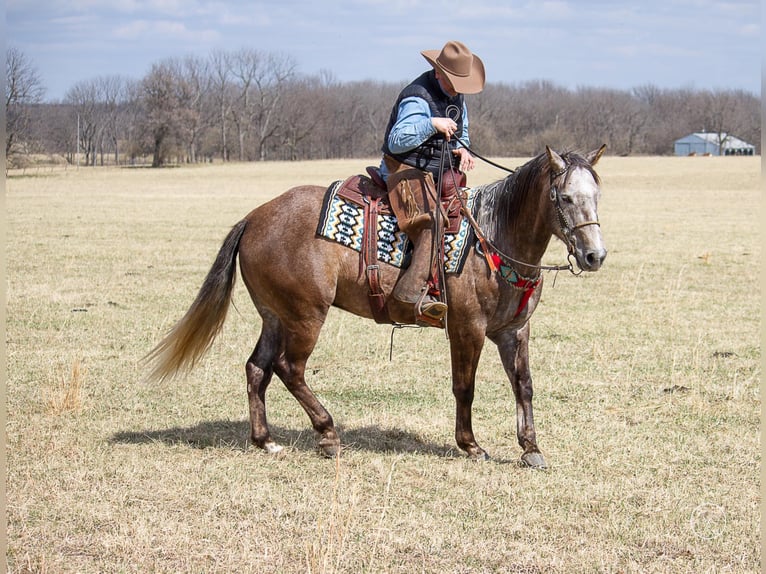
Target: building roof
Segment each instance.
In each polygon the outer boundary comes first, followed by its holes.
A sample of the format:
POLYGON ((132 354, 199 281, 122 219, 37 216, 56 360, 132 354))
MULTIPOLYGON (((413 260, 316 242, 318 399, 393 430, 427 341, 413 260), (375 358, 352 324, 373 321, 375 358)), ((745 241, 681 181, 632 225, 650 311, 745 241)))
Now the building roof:
POLYGON ((725 132, 721 133, 719 138, 719 133, 705 132, 695 132, 675 141, 680 142, 703 141, 717 146, 720 140, 726 138, 722 146, 723 149, 746 149, 755 148, 755 146, 725 132))

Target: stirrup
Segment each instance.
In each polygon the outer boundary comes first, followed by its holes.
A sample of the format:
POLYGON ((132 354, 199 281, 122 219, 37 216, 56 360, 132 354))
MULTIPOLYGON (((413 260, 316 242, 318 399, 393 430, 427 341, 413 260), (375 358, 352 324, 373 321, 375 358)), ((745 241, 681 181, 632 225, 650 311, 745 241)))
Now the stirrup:
POLYGON ((426 300, 429 292, 425 288, 415 305, 415 319, 418 324, 422 323, 430 326, 443 327, 443 320, 446 315, 448 308, 446 304, 440 301, 432 300, 426 300))

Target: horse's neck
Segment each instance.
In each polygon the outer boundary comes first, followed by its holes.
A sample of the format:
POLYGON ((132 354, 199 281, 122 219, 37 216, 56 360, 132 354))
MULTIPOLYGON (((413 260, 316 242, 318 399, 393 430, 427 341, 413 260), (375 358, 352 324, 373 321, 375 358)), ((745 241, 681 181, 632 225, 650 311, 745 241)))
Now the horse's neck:
MULTIPOLYGON (((517 261, 529 264, 526 271, 534 275, 534 266, 539 265, 551 238, 550 217, 545 200, 548 193, 540 182, 525 192, 511 188, 517 181, 508 178, 479 188, 480 198, 476 215, 477 221, 487 237, 500 251, 517 261), (512 199, 510 194, 517 194, 512 199)), ((519 273, 526 274, 524 269, 519 268, 519 273)))

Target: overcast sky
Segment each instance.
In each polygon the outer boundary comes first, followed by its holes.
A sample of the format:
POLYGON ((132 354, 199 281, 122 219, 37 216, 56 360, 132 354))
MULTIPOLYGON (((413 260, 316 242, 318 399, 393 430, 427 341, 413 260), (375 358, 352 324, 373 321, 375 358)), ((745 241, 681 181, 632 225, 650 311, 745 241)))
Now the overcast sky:
POLYGON ((291 56, 303 75, 327 71, 340 81, 375 79, 396 82, 412 79, 429 66, 418 52, 425 49, 440 49, 448 39, 463 40, 485 63, 488 82, 516 83, 543 79, 573 90, 579 86, 625 89, 651 84, 661 88, 742 89, 760 96, 761 82, 761 5, 757 0, 461 0, 149 0, 6 0, 6 46, 16 46, 32 60, 47 90, 46 100, 59 100, 76 82, 114 74, 139 79, 165 57, 206 56, 217 50, 251 49, 291 56))

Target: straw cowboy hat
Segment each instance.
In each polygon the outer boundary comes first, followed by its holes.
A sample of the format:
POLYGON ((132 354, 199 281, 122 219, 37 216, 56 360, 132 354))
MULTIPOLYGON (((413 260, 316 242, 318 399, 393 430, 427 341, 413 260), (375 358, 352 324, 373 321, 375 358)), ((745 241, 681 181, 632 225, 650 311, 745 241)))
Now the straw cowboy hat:
POLYGON ((482 91, 485 83, 485 72, 483 63, 479 57, 473 54, 463 43, 456 41, 448 41, 441 50, 428 50, 420 52, 424 58, 435 68, 448 77, 455 91, 464 94, 474 94, 482 91))

